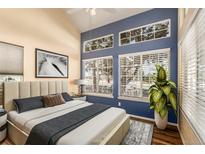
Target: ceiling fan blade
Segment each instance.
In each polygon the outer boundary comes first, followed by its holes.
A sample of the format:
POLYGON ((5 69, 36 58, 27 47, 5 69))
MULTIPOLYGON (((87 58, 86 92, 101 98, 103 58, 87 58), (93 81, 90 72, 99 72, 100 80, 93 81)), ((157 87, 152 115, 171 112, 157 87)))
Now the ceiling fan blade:
POLYGON ((102 8, 102 10, 107 12, 110 13, 116 13, 118 11, 114 8, 102 8))
POLYGON ((77 13, 77 12, 82 10, 84 8, 70 8, 72 9, 68 9, 65 11, 69 14, 72 14, 77 13))

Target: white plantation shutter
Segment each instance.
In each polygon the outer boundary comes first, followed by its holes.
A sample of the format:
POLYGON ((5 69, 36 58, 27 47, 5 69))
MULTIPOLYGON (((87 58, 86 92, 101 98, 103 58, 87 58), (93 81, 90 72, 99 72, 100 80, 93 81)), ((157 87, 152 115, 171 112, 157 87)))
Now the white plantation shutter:
POLYGON ((83 93, 86 94, 94 94, 92 95, 99 94, 103 94, 112 96, 113 86, 113 72, 112 74, 113 68, 113 57, 111 56, 107 56, 109 57, 104 57, 91 59, 83 60, 83 77, 86 81, 86 85, 83 86, 83 93))
POLYGON ((135 53, 127 54, 120 55, 120 97, 130 97, 143 101, 147 101, 149 87, 153 84, 153 76, 155 76, 156 72, 155 65, 158 64, 162 65, 166 70, 169 78, 169 71, 170 59, 169 55, 170 53, 170 49, 168 48, 166 49, 161 49, 143 52, 139 52, 135 53))
POLYGON ((201 9, 196 16, 194 20, 186 34, 181 44, 181 70, 180 74, 181 80, 180 78, 181 100, 181 108, 185 114, 190 123, 195 130, 195 131, 203 142, 205 143, 205 9, 201 9))

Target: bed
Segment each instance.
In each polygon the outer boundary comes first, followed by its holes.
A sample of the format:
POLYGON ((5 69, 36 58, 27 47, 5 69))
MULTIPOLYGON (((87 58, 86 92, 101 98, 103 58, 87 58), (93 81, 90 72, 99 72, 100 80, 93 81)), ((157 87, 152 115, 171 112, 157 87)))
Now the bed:
MULTIPOLYGON (((68 86, 67 80, 59 80, 57 81, 44 81, 22 82, 12 82, 4 84, 4 107, 8 112, 8 136, 14 144, 25 144, 30 132, 34 126, 40 123, 76 110, 82 108, 92 105, 92 103, 84 101, 76 100, 69 101, 64 104, 53 107, 45 108, 41 108, 24 112, 20 114, 15 111, 15 107, 13 104, 13 99, 24 98, 59 93, 63 92, 67 92, 68 86)), ((129 128, 129 117, 126 113, 124 109, 111 107, 93 118, 89 120, 73 130, 66 134, 61 137, 55 144, 67 144, 71 145, 76 144, 120 144, 125 135, 126 135, 129 128)))

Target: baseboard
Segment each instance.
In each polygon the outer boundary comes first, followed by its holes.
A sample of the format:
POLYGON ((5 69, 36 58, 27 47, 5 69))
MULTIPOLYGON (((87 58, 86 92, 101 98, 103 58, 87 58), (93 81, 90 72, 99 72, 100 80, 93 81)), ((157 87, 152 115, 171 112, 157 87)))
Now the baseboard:
MULTIPOLYGON (((141 119, 154 122, 154 119, 140 116, 135 115, 131 114, 128 114, 132 117, 135 117, 141 119)), ((178 124, 176 123, 174 123, 168 122, 168 125, 176 126, 178 129, 178 124)))

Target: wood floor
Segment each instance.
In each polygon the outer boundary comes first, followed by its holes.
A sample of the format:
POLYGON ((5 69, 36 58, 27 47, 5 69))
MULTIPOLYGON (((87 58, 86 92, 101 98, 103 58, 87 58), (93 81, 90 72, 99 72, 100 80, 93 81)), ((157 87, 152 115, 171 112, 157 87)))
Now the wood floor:
POLYGON ((152 145, 181 145, 183 144, 178 130, 176 126, 168 125, 166 129, 165 130, 161 130, 157 128, 153 121, 150 121, 138 118, 132 117, 130 118, 133 120, 141 121, 147 123, 154 124, 153 134, 152 139, 152 145))
POLYGON ((169 126, 164 130, 159 130, 156 126, 156 124, 154 127, 152 141, 152 145, 181 145, 183 144, 177 128, 178 127, 173 126, 169 126))
MULTIPOLYGON (((156 126, 155 124, 154 127, 152 141, 152 145, 181 145, 183 144, 178 131, 177 127, 175 126, 168 125, 166 129, 164 130, 159 130, 156 126)), ((0 142, 0 145, 13 145, 13 143, 8 139, 4 140, 1 144, 0 142)), ((133 118, 133 117, 130 119, 134 120, 143 121, 141 122, 152 123, 153 125, 153 122, 145 120, 144 120, 137 118, 133 118)))

